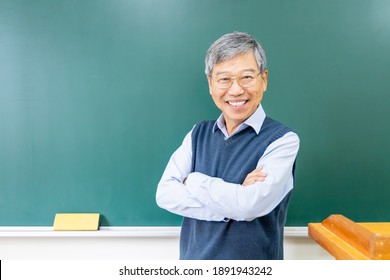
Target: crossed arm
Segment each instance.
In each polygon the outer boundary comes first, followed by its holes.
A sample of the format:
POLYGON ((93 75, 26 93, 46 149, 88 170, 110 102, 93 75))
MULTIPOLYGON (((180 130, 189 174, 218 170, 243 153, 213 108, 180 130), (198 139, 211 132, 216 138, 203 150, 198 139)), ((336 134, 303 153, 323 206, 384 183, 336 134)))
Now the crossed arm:
MULTIPOLYGON (((254 170, 247 175, 243 183, 242 182, 242 186, 247 186, 253 184, 257 182, 262 182, 266 179, 264 178, 268 175, 266 173, 262 172, 262 168, 259 167, 254 170)), ((185 178, 183 183, 184 185, 186 184, 186 180, 185 178)))
POLYGON ((215 221, 221 221, 226 219, 243 220, 250 220, 267 214, 272 211, 293 187, 292 169, 299 147, 299 137, 294 133, 290 132, 270 145, 260 159, 256 169, 249 173, 242 184, 234 184, 198 172, 191 173, 191 159, 192 155, 191 142, 191 131, 185 138, 182 144, 171 157, 157 188, 156 201, 159 206, 173 213, 202 220, 215 221))

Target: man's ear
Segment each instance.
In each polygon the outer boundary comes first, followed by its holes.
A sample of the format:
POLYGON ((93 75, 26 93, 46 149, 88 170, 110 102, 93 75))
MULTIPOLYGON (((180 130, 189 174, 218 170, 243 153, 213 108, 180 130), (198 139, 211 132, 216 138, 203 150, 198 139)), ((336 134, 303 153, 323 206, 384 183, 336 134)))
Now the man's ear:
POLYGON ((268 70, 266 69, 263 73, 262 75, 261 73, 261 78, 263 82, 263 92, 265 92, 267 88, 268 80, 268 70))
POLYGON ((209 92, 211 96, 212 94, 212 81, 211 76, 207 76, 208 84, 209 88, 209 92))

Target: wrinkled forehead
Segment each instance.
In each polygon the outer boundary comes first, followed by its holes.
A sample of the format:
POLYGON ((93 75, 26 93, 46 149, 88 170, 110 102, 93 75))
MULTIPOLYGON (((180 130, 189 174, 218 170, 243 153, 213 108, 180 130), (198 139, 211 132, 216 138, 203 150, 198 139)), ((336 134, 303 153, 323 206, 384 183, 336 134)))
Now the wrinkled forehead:
POLYGON ((225 70, 215 71, 214 74, 216 76, 233 76, 231 75, 238 76, 242 76, 251 74, 255 74, 258 70, 253 68, 247 68, 249 69, 245 69, 234 72, 234 73, 230 71, 223 71, 225 70))

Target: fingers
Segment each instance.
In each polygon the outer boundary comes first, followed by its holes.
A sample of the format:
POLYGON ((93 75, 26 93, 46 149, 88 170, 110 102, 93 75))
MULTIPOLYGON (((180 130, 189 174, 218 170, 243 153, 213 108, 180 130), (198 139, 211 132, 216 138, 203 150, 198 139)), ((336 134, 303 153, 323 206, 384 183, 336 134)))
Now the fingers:
POLYGON ((262 171, 262 168, 257 168, 247 175, 242 185, 245 186, 251 185, 257 182, 263 182, 265 179, 267 175, 266 173, 262 171))

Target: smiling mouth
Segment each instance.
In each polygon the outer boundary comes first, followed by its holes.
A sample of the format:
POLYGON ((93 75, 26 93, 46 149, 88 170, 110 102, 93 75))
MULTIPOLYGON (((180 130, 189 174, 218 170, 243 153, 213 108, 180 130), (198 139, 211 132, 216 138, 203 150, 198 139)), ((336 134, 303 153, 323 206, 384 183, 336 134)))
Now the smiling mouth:
POLYGON ((247 101, 228 101, 228 104, 234 107, 239 107, 244 105, 247 101))

